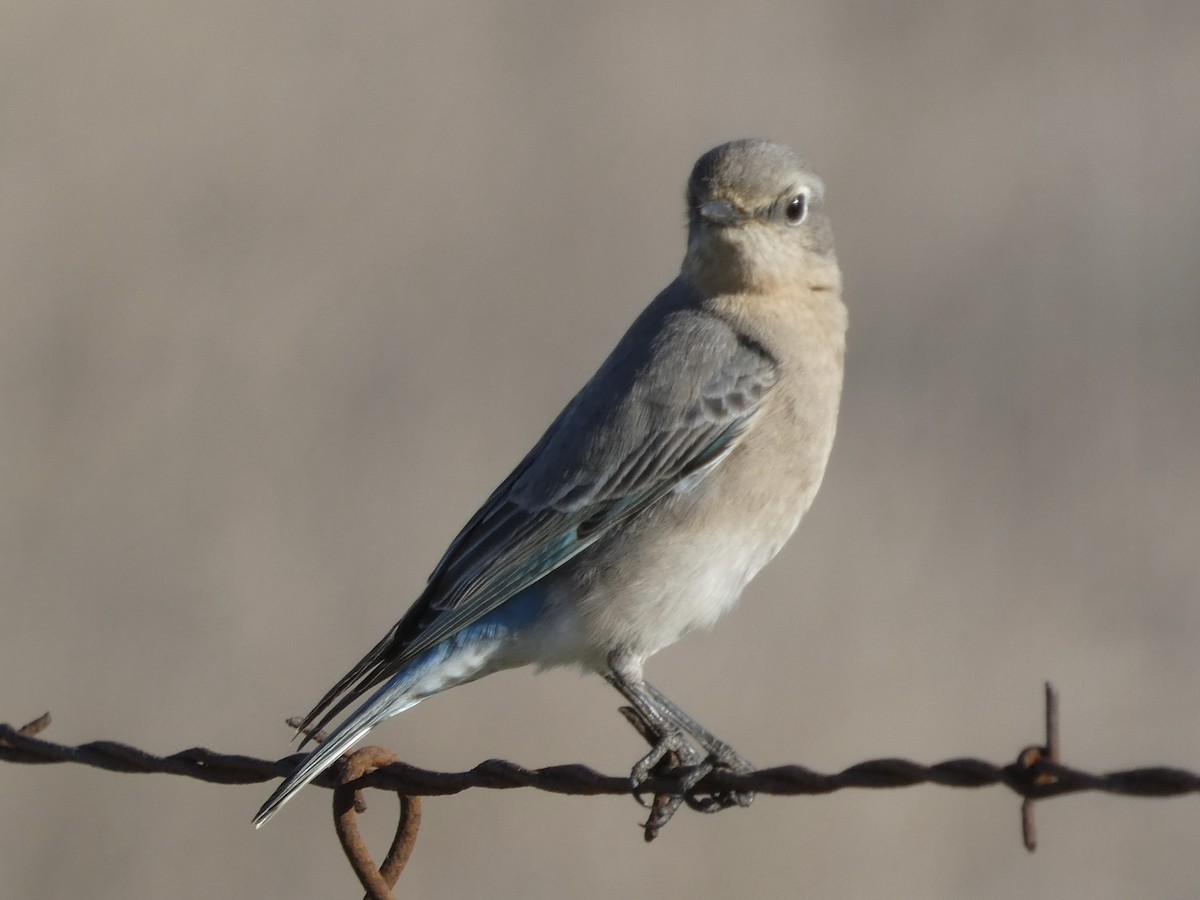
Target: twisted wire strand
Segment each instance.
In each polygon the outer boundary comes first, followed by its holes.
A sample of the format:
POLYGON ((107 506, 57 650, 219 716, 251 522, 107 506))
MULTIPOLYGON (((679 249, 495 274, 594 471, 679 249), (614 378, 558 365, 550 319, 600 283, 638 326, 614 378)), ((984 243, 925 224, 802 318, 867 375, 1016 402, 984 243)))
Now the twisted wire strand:
MULTIPOLYGON (((1000 765, 973 758, 956 758, 930 765, 899 758, 870 759, 834 773, 820 773, 800 765, 784 765, 742 774, 716 769, 696 784, 697 792, 738 790, 777 795, 819 795, 849 788, 881 789, 930 784, 958 788, 978 788, 1000 784, 1030 800, 1088 791, 1138 797, 1168 797, 1200 792, 1200 775, 1180 768, 1152 766, 1095 774, 1052 761, 1047 754, 1026 752, 1015 763, 1000 765)), ((304 754, 270 760, 194 747, 161 757, 115 741, 94 741, 70 747, 35 736, 50 724, 48 714, 21 728, 0 723, 0 761, 29 764, 72 763, 124 773, 167 773, 220 784, 262 783, 289 774, 304 754)), ((438 772, 399 762, 379 769, 361 779, 361 785, 417 796, 449 795, 475 788, 498 789, 529 788, 566 795, 629 795, 632 789, 628 775, 608 776, 580 763, 531 769, 505 760, 489 759, 464 772, 438 772)), ((654 777, 640 787, 643 793, 675 794, 688 779, 689 767, 654 777)), ((313 782, 328 789, 337 786, 337 773, 329 771, 313 782)))
MULTIPOLYGON (((694 767, 677 767, 655 775, 635 788, 627 776, 607 776, 579 763, 532 769, 494 758, 463 772, 438 772, 406 764, 381 747, 365 747, 344 757, 344 765, 331 767, 312 783, 334 789, 334 817, 339 840, 369 900, 394 900, 391 891, 412 851, 420 825, 419 797, 453 794, 474 788, 505 789, 525 787, 567 795, 655 795, 644 828, 646 841, 652 841, 684 800, 698 809, 713 809, 696 798, 729 796, 735 791, 789 796, 826 794, 849 788, 896 788, 924 784, 961 788, 978 788, 1001 784, 1022 797, 1021 816, 1023 843, 1031 852, 1037 848, 1034 801, 1087 791, 1139 797, 1168 797, 1200 792, 1200 775, 1177 767, 1153 766, 1096 774, 1062 765, 1057 693, 1049 682, 1045 686, 1045 743, 1024 748, 1013 764, 999 765, 975 758, 956 758, 929 766, 896 757, 868 760, 834 773, 820 773, 799 765, 784 765, 742 774, 714 768, 697 781, 694 767), (399 793, 401 806, 396 833, 383 865, 377 865, 359 835, 356 819, 364 807, 361 790, 369 786, 399 793)), ((71 747, 37 737, 51 724, 48 713, 20 728, 0 723, 0 761, 30 764, 74 763, 118 772, 175 774, 222 785, 260 783, 290 774, 305 754, 270 760, 195 747, 162 757, 116 741, 95 741, 71 747)))

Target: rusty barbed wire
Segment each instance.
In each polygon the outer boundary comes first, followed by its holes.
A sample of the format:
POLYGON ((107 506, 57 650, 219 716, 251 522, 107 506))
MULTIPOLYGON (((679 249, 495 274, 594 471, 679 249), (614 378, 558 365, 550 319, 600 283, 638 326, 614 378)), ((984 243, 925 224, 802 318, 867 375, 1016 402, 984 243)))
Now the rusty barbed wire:
MULTIPOLYGON (((1025 798, 1038 799, 1088 791, 1140 797, 1165 797, 1200 792, 1200 775, 1179 768, 1155 766, 1094 774, 1043 758, 1000 765, 973 758, 956 758, 929 765, 898 758, 881 758, 862 762, 835 773, 820 773, 796 764, 766 768, 744 774, 714 769, 696 785, 706 790, 737 790, 776 795, 820 795, 850 788, 897 788, 929 783, 946 787, 978 788, 1001 784, 1025 798)), ((30 764, 74 763, 118 772, 173 774, 221 784, 257 784, 289 774, 305 754, 295 754, 275 760, 220 753, 198 746, 161 757, 115 741, 94 741, 74 746, 59 744, 34 736, 49 724, 48 714, 21 729, 0 723, 0 761, 30 764)), ((436 772, 399 761, 363 777, 361 785, 418 796, 442 796, 477 788, 494 789, 530 788, 567 795, 619 795, 632 793, 628 776, 604 775, 581 763, 530 769, 509 761, 490 759, 462 772, 436 772)), ((671 775, 659 774, 642 786, 645 792, 674 793, 691 770, 683 767, 671 775)), ((336 775, 326 772, 312 783, 329 788, 336 786, 336 775)))
MULTIPOLYGON (((360 843, 357 861, 351 841, 342 843, 370 898, 386 898, 412 848, 420 818, 419 807, 404 802, 410 798, 456 794, 473 788, 502 789, 529 788, 566 795, 654 795, 644 837, 651 841, 684 801, 694 808, 704 808, 703 798, 746 792, 785 796, 826 794, 850 788, 881 789, 929 784, 958 788, 981 788, 1001 784, 1021 796, 1024 845, 1034 851, 1033 801, 1086 791, 1138 797, 1170 797, 1200 792, 1200 774, 1179 768, 1159 765, 1094 774, 1061 763, 1057 695, 1050 684, 1046 684, 1046 743, 1022 749, 1015 762, 1003 766, 974 758, 956 758, 929 765, 895 757, 868 760, 834 773, 821 773, 796 764, 771 767, 744 774, 715 768, 696 781, 696 768, 683 766, 656 773, 634 791, 628 776, 604 775, 581 763, 530 769, 509 761, 490 759, 462 772, 438 772, 403 763, 384 749, 371 746, 345 758, 349 763, 324 772, 312 783, 329 788, 343 787, 335 806, 343 812, 364 809, 360 794, 353 802, 345 799, 370 786, 402 796, 402 822, 384 868, 395 872, 388 884, 368 882, 378 870, 360 843), (365 859, 372 867, 365 877, 360 862, 365 859)), ((275 761, 195 747, 161 757, 115 741, 94 741, 72 747, 37 737, 51 723, 48 713, 20 728, 0 723, 0 761, 29 764, 73 763, 124 773, 167 773, 219 784, 256 784, 289 775, 305 754, 294 754, 275 761)), ((357 840, 357 827, 349 820, 347 834, 357 840)))

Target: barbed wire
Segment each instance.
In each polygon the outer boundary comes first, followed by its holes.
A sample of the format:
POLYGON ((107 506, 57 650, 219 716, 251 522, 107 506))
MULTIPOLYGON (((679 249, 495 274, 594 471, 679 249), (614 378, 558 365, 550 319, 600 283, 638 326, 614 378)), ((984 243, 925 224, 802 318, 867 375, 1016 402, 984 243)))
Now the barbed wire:
MULTIPOLYGON (((1050 683, 1046 684, 1046 744, 1024 748, 1012 764, 1000 765, 973 758, 957 758, 927 765, 896 757, 867 760, 834 773, 821 773, 795 763, 741 774, 717 767, 700 774, 696 766, 666 766, 634 790, 628 776, 607 776, 581 763, 531 769, 505 760, 489 759, 464 772, 439 772, 404 763, 383 748, 367 747, 345 757, 343 764, 323 773, 312 783, 335 790, 335 816, 343 846, 370 897, 386 900, 411 851, 421 815, 417 797, 455 794, 474 788, 497 789, 529 788, 566 795, 635 795, 651 812, 645 827, 645 840, 652 840, 684 801, 695 810, 715 811, 714 798, 758 793, 785 796, 826 794, 850 788, 880 789, 932 784, 958 789, 1003 785, 1022 797, 1023 843, 1031 851, 1036 848, 1032 801, 1089 791, 1135 797, 1168 797, 1200 792, 1200 774, 1174 767, 1152 766, 1095 774, 1068 766, 1060 762, 1057 695, 1050 683), (402 803, 401 823, 384 867, 376 868, 359 839, 352 816, 366 808, 360 793, 367 786, 398 793, 402 803)), ((0 723, 0 761, 29 764, 73 763, 124 773, 167 773, 219 784, 256 784, 289 775, 306 754, 270 760, 194 747, 161 757, 115 741, 93 741, 72 747, 37 737, 51 723, 48 713, 20 728, 0 723)))

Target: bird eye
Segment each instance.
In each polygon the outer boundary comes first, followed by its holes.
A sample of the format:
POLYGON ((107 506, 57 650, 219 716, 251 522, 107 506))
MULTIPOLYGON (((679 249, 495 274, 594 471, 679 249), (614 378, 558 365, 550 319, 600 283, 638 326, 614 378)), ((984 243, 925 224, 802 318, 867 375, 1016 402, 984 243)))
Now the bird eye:
POLYGON ((791 199, 787 204, 784 210, 785 217, 788 224, 794 226, 800 224, 805 219, 807 211, 807 197, 804 193, 800 193, 791 199))

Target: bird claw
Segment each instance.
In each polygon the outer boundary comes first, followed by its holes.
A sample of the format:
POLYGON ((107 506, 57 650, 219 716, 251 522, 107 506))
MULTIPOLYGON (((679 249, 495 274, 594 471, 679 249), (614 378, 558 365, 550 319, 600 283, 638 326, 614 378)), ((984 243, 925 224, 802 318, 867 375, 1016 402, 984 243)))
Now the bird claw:
MULTIPOLYGON (((713 813, 736 806, 744 808, 751 805, 755 797, 754 791, 738 790, 723 790, 707 792, 688 790, 683 796, 690 809, 705 813, 713 813)), ((730 748, 726 747, 723 751, 711 753, 705 761, 706 773, 719 769, 724 769, 739 774, 747 774, 756 770, 753 764, 733 752, 730 748)))
POLYGON ((736 806, 748 807, 754 799, 754 791, 718 790, 697 791, 696 786, 715 769, 723 769, 742 774, 755 771, 755 767, 722 742, 711 747, 707 756, 703 756, 683 732, 677 729, 663 731, 653 726, 632 707, 621 707, 620 711, 651 746, 651 750, 633 766, 630 778, 634 798, 651 813, 643 826, 646 841, 652 841, 682 805, 703 813, 713 813, 736 806), (641 787, 655 775, 678 777, 678 793, 649 793, 641 787))
POLYGON ((652 841, 683 804, 698 812, 710 814, 736 806, 746 808, 754 801, 754 792, 737 790, 697 791, 695 786, 716 768, 724 768, 741 773, 753 771, 753 767, 743 760, 732 761, 720 758, 713 754, 701 759, 698 752, 680 735, 666 736, 635 766, 631 779, 636 800, 651 813, 643 825, 646 842, 652 841), (661 774, 679 777, 679 793, 655 793, 649 798, 638 788, 657 771, 661 774))
POLYGON ((650 814, 647 820, 643 825, 645 842, 649 843, 655 839, 660 831, 671 819, 684 801, 683 797, 679 795, 655 794, 653 802, 649 806, 650 814))
MULTIPOLYGON (((632 767, 631 780, 635 788, 648 780, 656 768, 665 762, 668 769, 677 769, 683 767, 703 767, 704 761, 699 752, 679 730, 658 735, 653 742, 651 750, 632 767)), ((709 772, 709 768, 704 768, 700 775, 694 779, 693 784, 709 772)))
POLYGON ((711 767, 680 731, 672 731, 653 739, 649 734, 643 735, 653 742, 652 750, 633 766, 630 778, 634 796, 638 803, 651 812, 643 825, 645 841, 651 842, 685 802, 692 805, 689 797, 695 785, 711 771, 711 767), (655 774, 680 776, 680 793, 657 792, 649 797, 641 788, 655 774))

